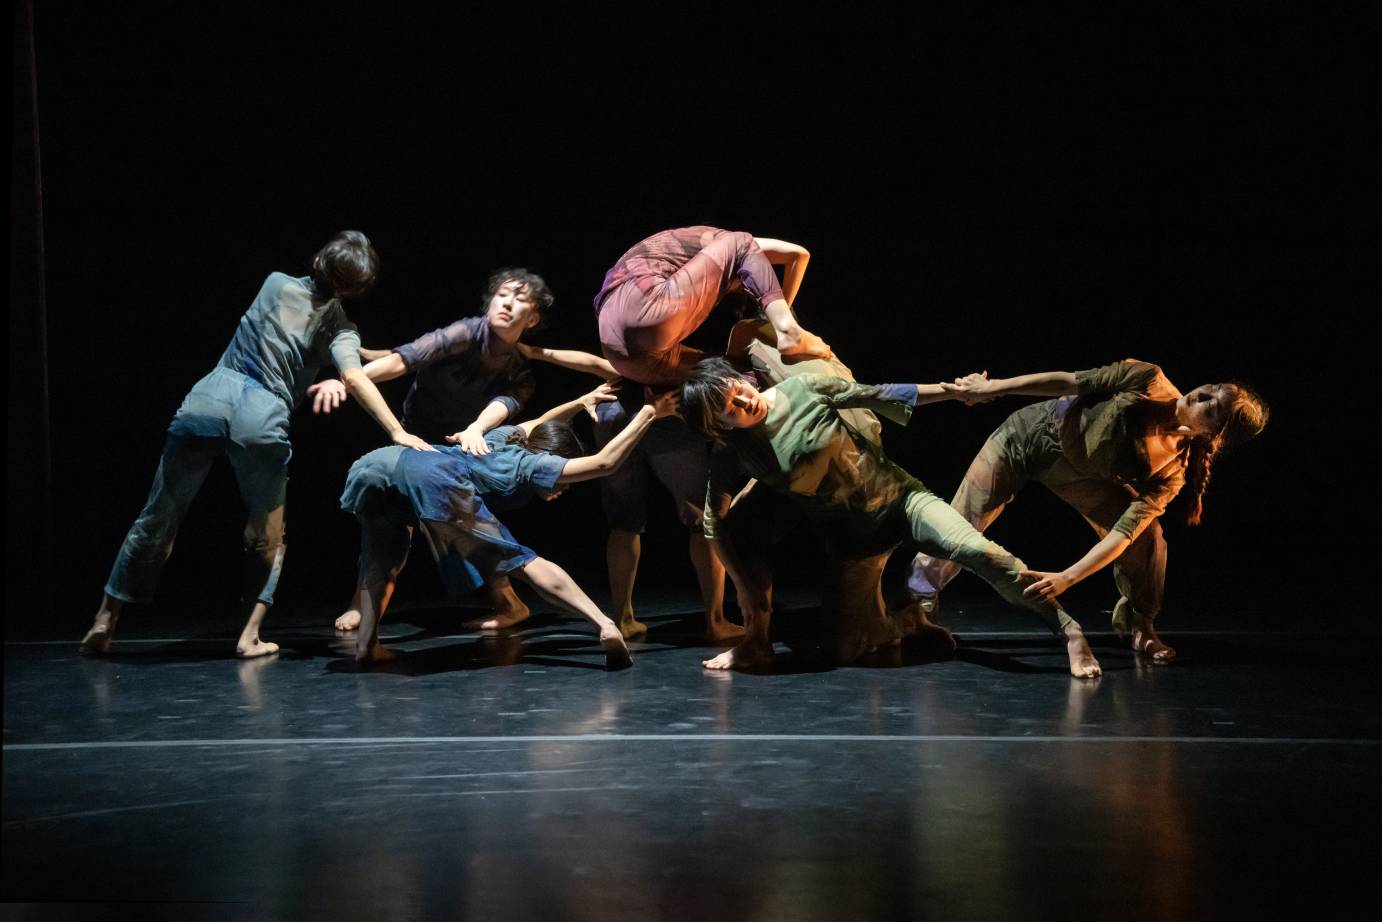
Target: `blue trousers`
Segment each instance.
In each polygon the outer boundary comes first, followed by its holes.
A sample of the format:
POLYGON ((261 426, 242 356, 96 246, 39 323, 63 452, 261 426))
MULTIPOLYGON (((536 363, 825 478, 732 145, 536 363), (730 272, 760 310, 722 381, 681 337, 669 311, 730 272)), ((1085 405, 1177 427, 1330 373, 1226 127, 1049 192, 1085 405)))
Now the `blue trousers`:
POLYGON ((105 589, 107 596, 132 604, 153 600, 161 573, 173 547, 182 519, 218 456, 228 458, 249 513, 243 537, 248 557, 242 599, 272 603, 284 556, 283 512, 291 447, 287 437, 288 406, 256 382, 229 369, 218 368, 195 385, 172 420, 147 501, 120 548, 105 589))

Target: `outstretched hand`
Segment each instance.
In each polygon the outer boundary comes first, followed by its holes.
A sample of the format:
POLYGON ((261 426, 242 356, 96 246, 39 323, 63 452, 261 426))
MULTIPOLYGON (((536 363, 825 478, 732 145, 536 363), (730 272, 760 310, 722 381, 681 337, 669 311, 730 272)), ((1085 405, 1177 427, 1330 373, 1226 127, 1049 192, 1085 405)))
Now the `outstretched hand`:
POLYGON ((1020 572, 1020 578, 1035 580, 1023 590, 1024 597, 1034 599, 1039 598, 1048 602, 1052 602, 1072 586, 1075 582, 1061 573, 1028 570, 1024 570, 1020 572))
POLYGON ((341 380, 332 378, 315 383, 307 389, 307 394, 312 397, 312 409, 314 414, 328 414, 341 405, 349 395, 345 384, 341 380))
POLYGON ((422 451, 433 452, 437 450, 425 441, 403 430, 400 430, 393 434, 391 438, 394 444, 422 451))
POLYGON ((361 359, 366 362, 369 362, 384 358, 391 354, 392 350, 380 350, 361 347, 359 351, 361 359))
POLYGON ((592 420, 597 420, 597 409, 600 404, 616 401, 619 388, 619 383, 606 382, 579 398, 580 403, 592 420))
POLYGON ((483 456, 489 454, 491 450, 485 440, 485 433, 477 427, 473 425, 462 431, 446 436, 445 440, 449 443, 458 445, 464 453, 478 456, 483 456))
POLYGON ((986 371, 955 378, 953 382, 941 382, 940 386, 943 391, 968 406, 991 402, 996 396, 993 392, 992 384, 988 379, 986 371))
POLYGON ((650 388, 645 388, 645 402, 653 407, 655 419, 663 418, 675 415, 679 412, 680 389, 673 389, 656 396, 652 392, 650 388))

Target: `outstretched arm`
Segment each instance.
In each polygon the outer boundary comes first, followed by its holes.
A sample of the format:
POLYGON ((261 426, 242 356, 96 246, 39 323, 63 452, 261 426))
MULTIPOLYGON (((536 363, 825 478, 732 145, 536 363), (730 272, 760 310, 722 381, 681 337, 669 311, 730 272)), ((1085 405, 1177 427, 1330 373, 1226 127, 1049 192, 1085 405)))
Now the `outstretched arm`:
POLYGON ((600 403, 610 402, 617 399, 617 386, 605 383, 578 398, 553 407, 537 418, 517 424, 527 437, 538 426, 550 421, 567 421, 583 410, 590 416, 592 420, 596 419, 596 409, 600 403))
POLYGON ((654 403, 644 405, 627 425, 602 449, 595 455, 572 459, 567 462, 556 482, 558 486, 606 476, 618 469, 629 456, 655 419, 676 414, 679 395, 679 391, 670 391, 657 399, 654 403))
POLYGON ((986 373, 969 375, 954 382, 941 385, 949 393, 969 405, 986 402, 998 397, 1012 395, 1045 396, 1063 396, 1077 394, 1077 382, 1075 372, 1054 371, 1023 375, 1009 378, 987 379, 986 373))
POLYGON ((784 298, 789 306, 793 303, 798 292, 811 254, 800 245, 772 238, 754 237, 755 241, 771 264, 784 266, 782 286, 784 298))
POLYGON ((548 362, 570 370, 593 374, 601 377, 608 381, 618 378, 619 374, 608 361, 598 356, 583 351, 555 349, 533 346, 518 342, 517 347, 522 355, 529 360, 548 362))
POLYGON ((343 373, 345 384, 350 393, 376 422, 387 432, 394 443, 425 451, 435 450, 424 441, 406 432, 396 418, 375 385, 361 368, 348 368, 343 373))
POLYGON ((1022 571, 1022 576, 1037 580, 1024 590, 1024 596, 1052 600, 1077 583, 1110 564, 1119 557, 1131 542, 1127 536, 1116 530, 1111 530, 1076 563, 1060 572, 1022 571))
POLYGON ((489 454, 490 450, 484 439, 485 433, 506 421, 509 416, 509 406, 505 403, 497 400, 489 403, 466 429, 445 437, 448 443, 457 444, 468 454, 481 455, 489 454))
MULTIPOLYGON (((397 352, 381 352, 361 348, 360 353, 362 358, 367 358, 366 353, 378 356, 361 369, 370 382, 379 382, 392 380, 406 373, 408 369, 402 357, 397 352)), ((342 403, 349 389, 344 382, 336 379, 325 379, 311 385, 306 392, 313 400, 313 413, 329 414, 342 403)))

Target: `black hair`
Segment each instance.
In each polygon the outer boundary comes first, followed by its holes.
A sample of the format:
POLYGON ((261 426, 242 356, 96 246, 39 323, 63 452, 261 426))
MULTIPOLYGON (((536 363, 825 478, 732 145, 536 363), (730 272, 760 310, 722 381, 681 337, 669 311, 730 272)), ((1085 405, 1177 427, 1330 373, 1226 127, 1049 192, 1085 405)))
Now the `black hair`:
POLYGON ((316 287, 337 297, 356 297, 367 293, 376 281, 379 269, 379 258, 366 235, 358 231, 346 230, 335 235, 313 256, 310 275, 316 287))
POLYGON ((586 454, 585 448, 569 422, 548 421, 537 426, 525 436, 522 427, 516 427, 516 431, 508 437, 507 442, 521 445, 529 451, 550 453, 568 459, 580 457, 586 454))
POLYGON ((538 312, 540 320, 545 320, 546 314, 554 302, 554 296, 543 278, 538 274, 521 267, 506 267, 495 270, 488 279, 482 302, 482 310, 489 302, 503 285, 510 282, 517 284, 522 292, 527 295, 538 312))
POLYGON ((695 365, 691 374, 683 384, 678 413, 691 429, 709 438, 718 439, 724 430, 716 416, 727 404, 731 390, 737 383, 747 379, 730 362, 720 356, 701 360, 695 365))

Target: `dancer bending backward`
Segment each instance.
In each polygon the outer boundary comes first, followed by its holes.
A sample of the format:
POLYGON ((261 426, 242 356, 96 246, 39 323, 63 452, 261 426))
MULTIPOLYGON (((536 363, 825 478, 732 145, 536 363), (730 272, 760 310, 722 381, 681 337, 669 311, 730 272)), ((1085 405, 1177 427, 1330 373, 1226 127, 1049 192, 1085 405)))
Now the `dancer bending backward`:
POLYGON ((590 620, 599 630, 608 668, 624 668, 632 661, 618 628, 561 568, 518 543, 492 511, 518 507, 537 494, 552 500, 570 483, 607 476, 625 461, 654 420, 676 413, 676 395, 667 395, 640 409, 626 429, 594 456, 585 457, 568 421, 583 408, 593 416, 596 405, 615 398, 611 386, 603 385, 585 396, 552 409, 534 421, 493 429, 485 435, 486 454, 467 454, 453 445, 424 456, 391 448, 377 449, 358 460, 350 469, 341 506, 358 517, 362 533, 360 563, 354 607, 361 614, 356 657, 361 664, 372 664, 394 658, 378 641, 378 627, 408 554, 413 525, 420 525, 451 593, 457 596, 495 578, 514 576, 528 582, 543 598, 590 620))
MULTIPOLYGON (((402 407, 405 428, 432 443, 452 443, 468 454, 483 455, 490 452, 484 435, 507 421, 516 418, 534 392, 534 381, 520 337, 540 325, 555 298, 541 276, 522 268, 501 268, 490 275, 484 296, 484 314, 460 319, 389 351, 361 349, 362 356, 370 360, 363 372, 374 382, 389 381, 411 372, 415 375, 402 407)), ((465 623, 467 629, 503 629, 525 621, 530 612, 513 590, 508 577, 498 576, 488 584, 494 609, 488 617, 465 623)), ((344 388, 336 381, 324 381, 310 388, 317 410, 329 413, 344 398, 344 388)), ((568 364, 611 378, 617 376, 605 361, 587 353, 562 351, 568 364)), ((361 613, 351 608, 336 619, 336 630, 357 630, 361 613)))
MULTIPOLYGON (((1052 601, 1071 586, 1112 563, 1120 598, 1113 611, 1113 625, 1120 635, 1130 635, 1133 648, 1159 664, 1171 663, 1176 651, 1158 638, 1154 625, 1162 604, 1167 549, 1158 518, 1188 480, 1190 491, 1187 520, 1198 525, 1212 466, 1221 448, 1250 439, 1262 431, 1270 414, 1266 403, 1252 389, 1240 383, 1206 384, 1182 395, 1155 364, 1130 359, 1081 372, 1051 372, 992 380, 974 376, 959 382, 965 402, 980 402, 1011 394, 1061 397, 1028 406, 1012 414, 984 443, 950 504, 974 527, 984 532, 1030 479, 1042 483, 1082 515, 1101 538, 1084 556, 1063 571, 1034 573, 1038 580, 1025 593, 1052 601)), ((958 572, 955 563, 922 554, 915 559, 908 587, 924 598, 943 588, 958 572)))
MULTIPOLYGON (((702 226, 665 230, 634 245, 608 272, 594 304, 602 350, 614 370, 625 378, 660 389, 680 385, 704 354, 683 344, 728 292, 741 291, 755 299, 777 333, 778 346, 784 354, 830 356, 828 345, 797 323, 790 309, 810 257, 806 250, 795 244, 702 226), (783 280, 780 284, 773 265, 783 265, 783 280)), ((629 640, 645 635, 647 627, 635 619, 632 599, 646 517, 646 496, 649 477, 656 477, 672 495, 679 519, 689 531, 688 547, 706 609, 706 637, 713 642, 733 641, 744 634, 742 628, 725 620, 723 612, 724 569, 701 534, 699 525, 707 463, 706 439, 673 419, 656 425, 629 466, 601 484, 602 500, 610 530, 607 546, 609 576, 621 630, 629 640)), ((597 445, 610 440, 637 409, 635 393, 627 393, 619 401, 602 407, 596 429, 597 445)))
POLYGON ((95 621, 80 645, 87 655, 106 654, 124 605, 151 601, 183 517, 218 455, 229 459, 249 513, 244 538, 248 559, 241 600, 247 620, 236 645, 236 656, 250 657, 274 653, 279 647, 260 638, 259 629, 271 603, 283 561, 284 503, 291 447, 288 434, 290 416, 320 368, 330 358, 345 379, 345 385, 399 447, 431 450, 427 443, 405 432, 360 366, 358 333, 342 308, 341 300, 366 294, 376 278, 378 257, 364 234, 344 230, 313 256, 310 275, 298 279, 281 273, 270 273, 215 369, 192 388, 172 420, 147 502, 125 539, 114 564, 95 621))
POLYGON ((722 358, 703 360, 683 386, 681 415, 691 427, 723 442, 712 462, 704 512, 705 533, 725 561, 737 585, 751 586, 743 605, 747 635, 737 647, 703 663, 709 669, 751 668, 771 663, 771 598, 750 579, 740 580, 732 553, 717 540, 717 523, 729 510, 738 472, 793 500, 827 529, 838 529, 847 536, 898 543, 907 539, 982 576, 1004 599, 1036 611, 1054 633, 1065 638, 1071 675, 1082 678, 1098 676, 1101 670, 1078 624, 1050 598, 1024 595, 1026 565, 999 545, 984 538, 958 514, 841 418, 840 410, 860 407, 904 424, 916 405, 957 398, 955 384, 906 384, 859 385, 837 377, 799 374, 761 392, 722 358))

